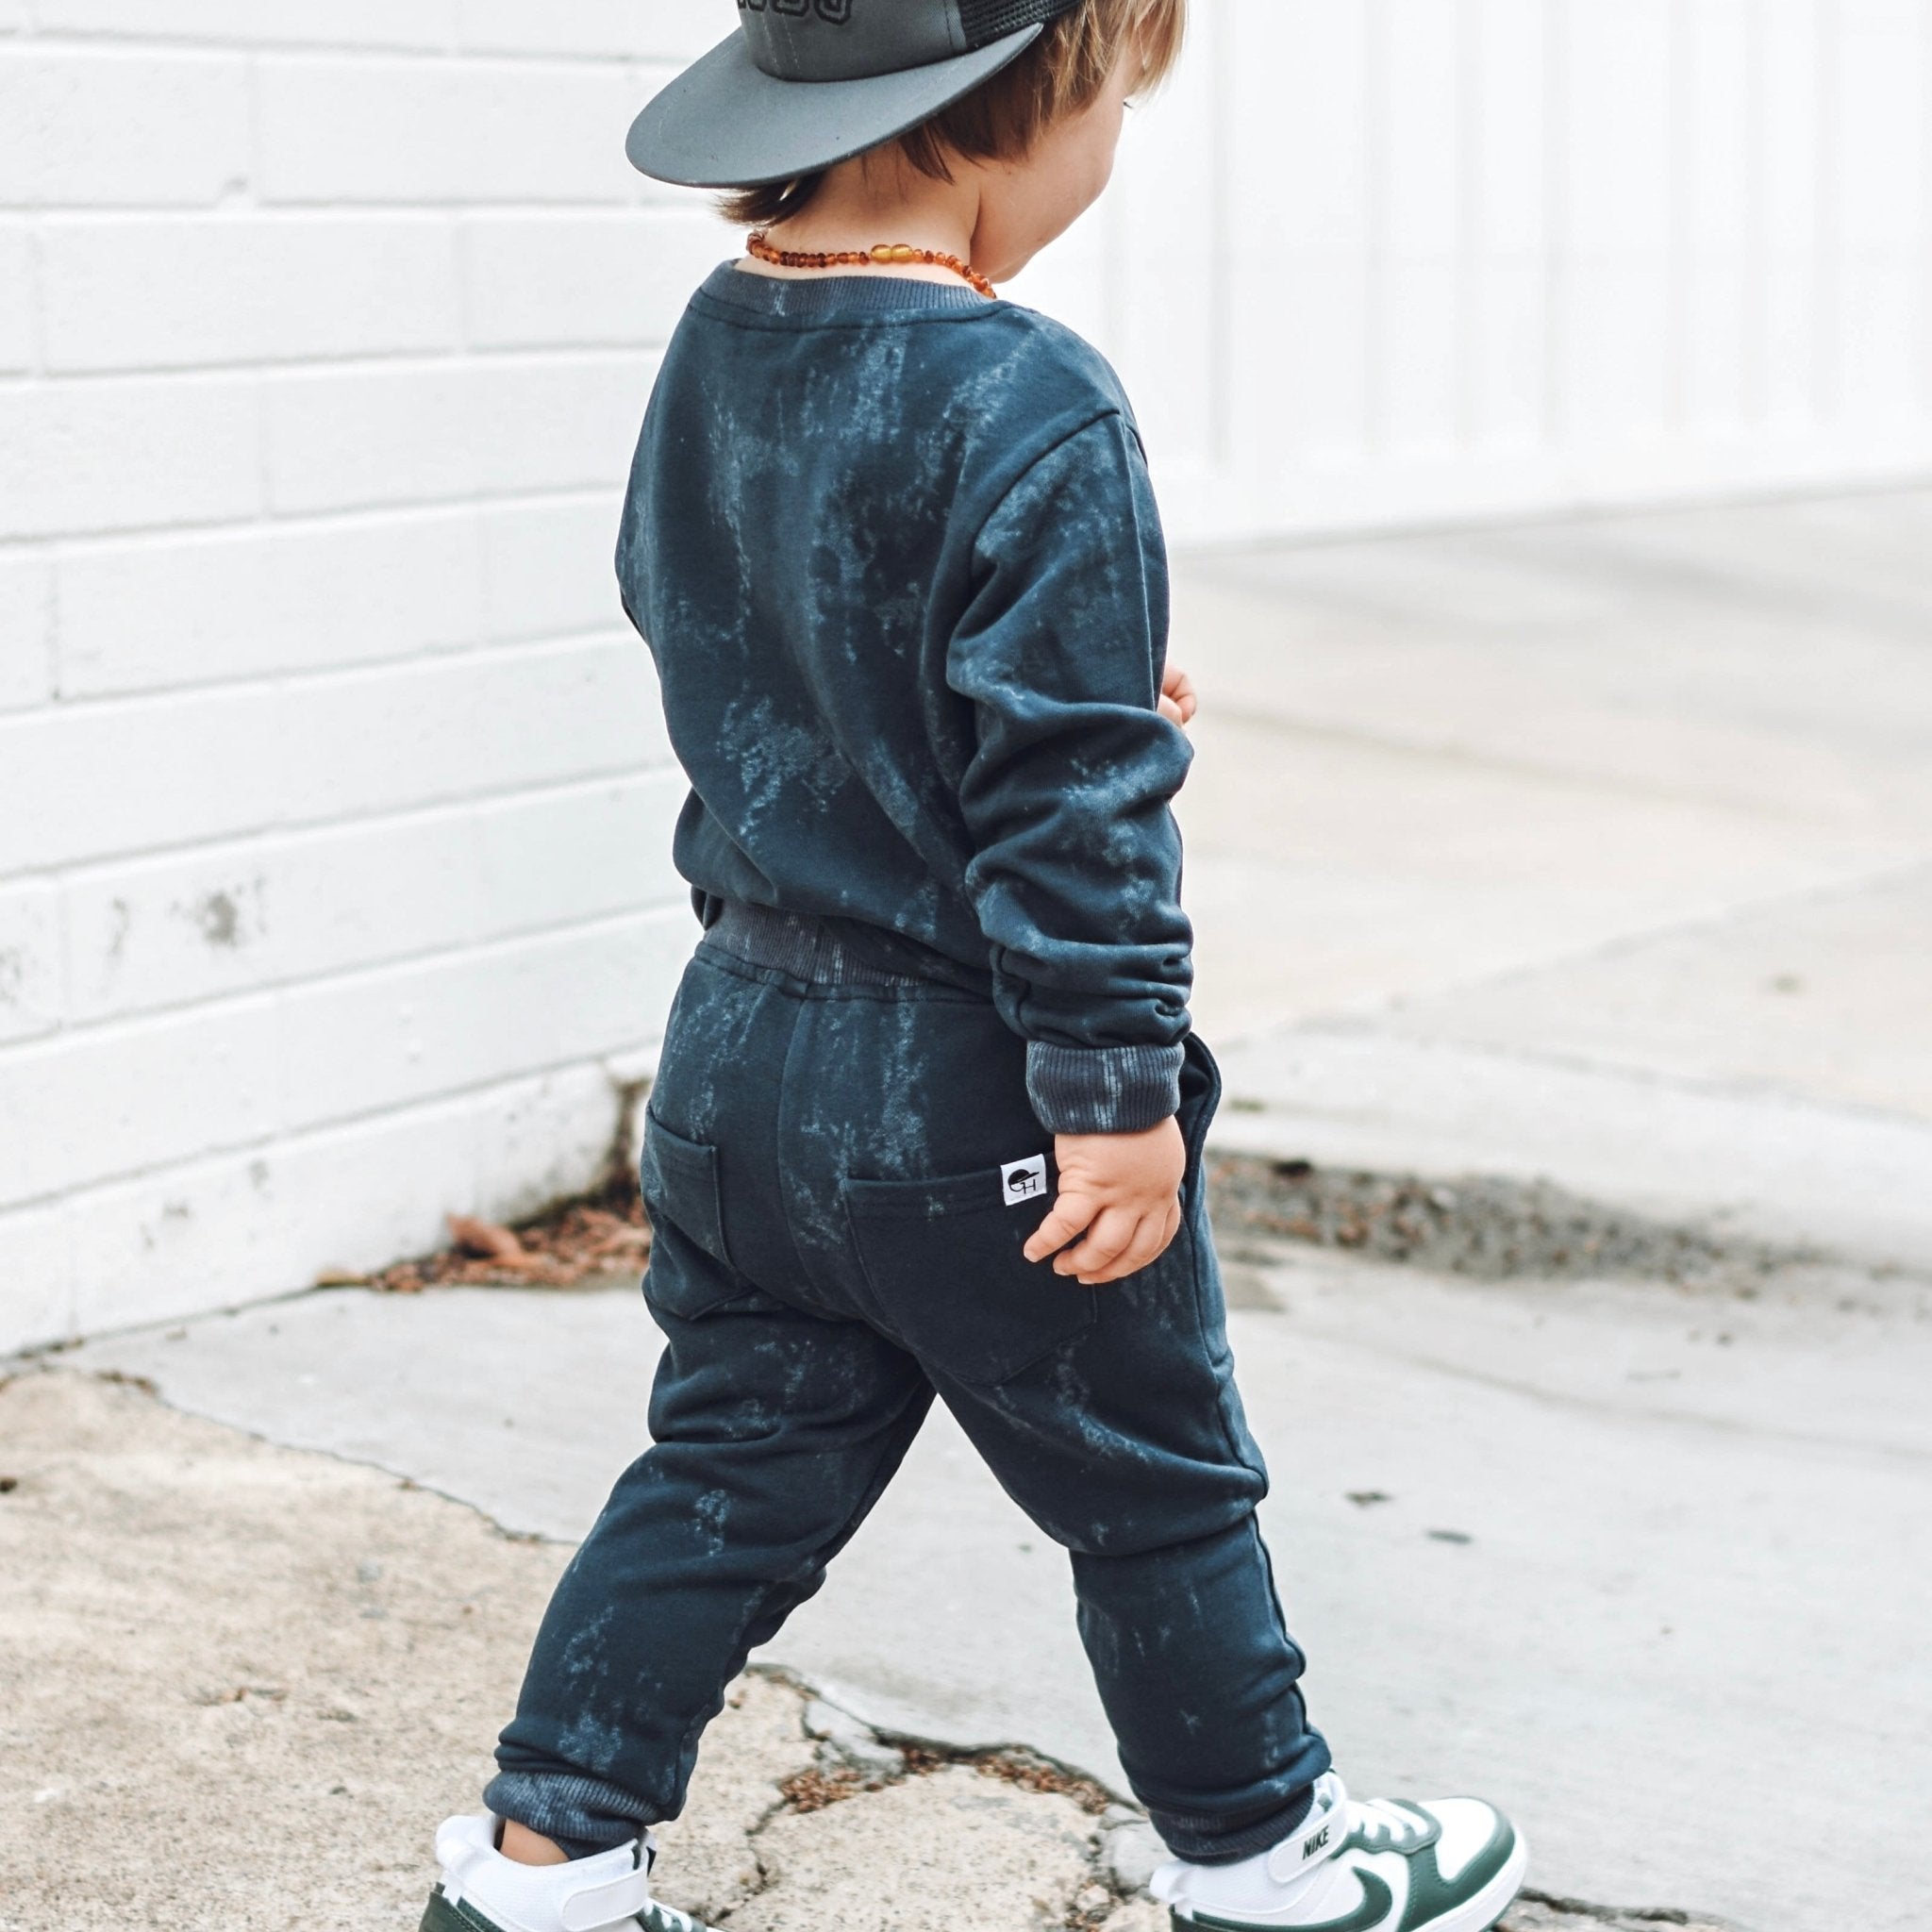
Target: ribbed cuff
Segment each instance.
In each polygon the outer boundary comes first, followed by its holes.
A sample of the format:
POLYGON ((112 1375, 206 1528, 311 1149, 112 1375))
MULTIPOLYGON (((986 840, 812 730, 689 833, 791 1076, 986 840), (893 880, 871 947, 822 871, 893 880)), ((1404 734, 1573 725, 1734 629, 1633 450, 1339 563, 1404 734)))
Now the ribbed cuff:
POLYGON ((1027 1043, 1025 1085, 1038 1120, 1051 1133, 1138 1132, 1156 1125, 1179 1110, 1179 1078, 1185 1057, 1183 1046, 1069 1047, 1035 1041, 1027 1043))
POLYGON ((487 1809, 566 1846, 608 1850, 635 1840, 652 1821, 630 1794, 601 1781, 575 1775, 536 1772, 499 1772, 485 1788, 482 1800, 487 1809))
POLYGON ((1244 1817, 1231 1823, 1203 1814, 1169 1812, 1150 1807, 1150 1821, 1174 1857, 1204 1865, 1223 1865, 1240 1861, 1278 1845, 1306 1820, 1313 1805, 1313 1787, 1306 1787, 1259 1817, 1244 1817))

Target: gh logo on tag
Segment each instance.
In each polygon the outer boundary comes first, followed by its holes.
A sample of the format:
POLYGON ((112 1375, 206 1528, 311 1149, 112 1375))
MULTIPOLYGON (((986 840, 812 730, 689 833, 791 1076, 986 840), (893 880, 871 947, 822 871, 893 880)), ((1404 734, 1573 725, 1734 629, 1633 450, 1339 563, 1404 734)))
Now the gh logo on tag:
POLYGON ((1022 1205, 1043 1196, 1046 1189, 1046 1161, 1043 1153, 1020 1161, 1002 1165, 1002 1179, 1005 1203, 1009 1206, 1022 1205))

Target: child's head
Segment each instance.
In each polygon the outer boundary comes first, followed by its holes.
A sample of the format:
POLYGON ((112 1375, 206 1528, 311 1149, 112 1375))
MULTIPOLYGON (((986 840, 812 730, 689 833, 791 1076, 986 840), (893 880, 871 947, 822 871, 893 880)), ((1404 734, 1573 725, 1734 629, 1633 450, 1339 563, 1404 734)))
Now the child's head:
POLYGON ((859 156, 797 178, 733 192, 723 203, 728 218, 758 228, 783 224, 834 202, 883 203, 916 198, 924 185, 970 183, 978 195, 974 262, 996 280, 1008 278, 1091 206, 1108 182, 1126 101, 1160 83, 1178 58, 1185 29, 1187 0, 1083 0, 1053 21, 1021 55, 971 92, 908 131, 859 156))

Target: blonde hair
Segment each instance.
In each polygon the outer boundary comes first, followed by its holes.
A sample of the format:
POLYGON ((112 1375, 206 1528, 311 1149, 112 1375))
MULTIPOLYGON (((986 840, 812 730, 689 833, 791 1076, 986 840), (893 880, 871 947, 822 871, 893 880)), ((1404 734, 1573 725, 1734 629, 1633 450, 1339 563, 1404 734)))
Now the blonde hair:
MULTIPOLYGON (((953 180, 949 160, 1014 161, 1024 157, 1049 126, 1091 106, 1124 54, 1141 61, 1134 92, 1149 92, 1167 77, 1178 60, 1185 36, 1188 0, 1082 0, 1078 7, 1051 23, 1023 53, 978 88, 932 118, 870 152, 897 149, 911 167, 933 179, 953 180)), ((797 214, 813 199, 828 170, 790 180, 730 192, 721 202, 722 212, 732 222, 761 228, 797 214)))

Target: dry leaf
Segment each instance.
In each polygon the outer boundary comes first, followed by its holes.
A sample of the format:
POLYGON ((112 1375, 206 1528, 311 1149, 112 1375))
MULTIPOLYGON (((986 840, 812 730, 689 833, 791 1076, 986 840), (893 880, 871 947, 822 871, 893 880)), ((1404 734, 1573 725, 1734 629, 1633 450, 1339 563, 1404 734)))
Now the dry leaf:
POLYGON ((451 1214, 446 1217, 453 1239, 459 1249, 476 1257, 502 1264, 527 1262, 530 1258, 518 1236, 508 1228, 467 1216, 451 1214))

